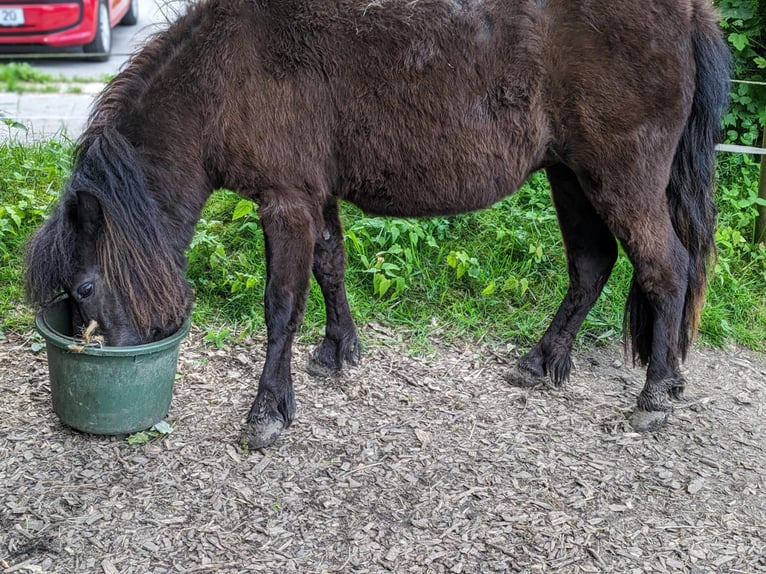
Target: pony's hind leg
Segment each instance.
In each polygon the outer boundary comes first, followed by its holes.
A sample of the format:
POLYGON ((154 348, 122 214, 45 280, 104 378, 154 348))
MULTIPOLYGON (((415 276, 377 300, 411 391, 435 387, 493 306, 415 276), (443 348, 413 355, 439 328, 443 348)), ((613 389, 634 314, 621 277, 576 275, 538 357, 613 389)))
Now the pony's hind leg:
POLYGON ((323 212, 324 227, 319 234, 314 247, 313 272, 324 298, 326 313, 326 326, 325 337, 309 359, 307 370, 311 375, 322 376, 333 375, 341 371, 344 363, 355 365, 360 359, 360 348, 356 328, 352 319, 345 289, 345 270, 346 262, 342 228, 340 220, 337 201, 332 197, 324 207, 323 212))
POLYGON ((665 187, 663 160, 657 156, 656 162, 644 157, 642 164, 654 166, 653 174, 629 169, 624 164, 622 170, 616 169, 609 173, 602 173, 586 191, 594 206, 620 241, 634 268, 633 285, 626 309, 629 313, 635 355, 648 364, 645 384, 637 400, 637 405, 630 422, 637 431, 651 430, 664 424, 672 407, 671 399, 679 399, 685 383, 680 370, 681 354, 679 340, 688 279, 689 254, 676 233, 671 218, 665 187))
POLYGON ((317 224, 320 214, 297 198, 284 197, 261 204, 260 215, 265 238, 267 269, 267 276, 264 302, 267 331, 267 344, 266 357, 256 396, 248 417, 248 425, 241 439, 251 448, 259 448, 271 445, 285 428, 289 427, 294 417, 295 406, 291 373, 291 353, 294 336, 302 320, 308 293, 317 224))
POLYGON ((509 375, 510 383, 522 386, 528 386, 542 382, 548 375, 557 387, 568 379, 571 368, 571 353, 576 334, 587 315, 599 296, 610 274, 617 256, 616 242, 611 232, 585 196, 575 174, 564 165, 559 164, 547 169, 553 199, 566 252, 569 277, 569 285, 566 295, 550 325, 541 339, 519 362, 509 375))

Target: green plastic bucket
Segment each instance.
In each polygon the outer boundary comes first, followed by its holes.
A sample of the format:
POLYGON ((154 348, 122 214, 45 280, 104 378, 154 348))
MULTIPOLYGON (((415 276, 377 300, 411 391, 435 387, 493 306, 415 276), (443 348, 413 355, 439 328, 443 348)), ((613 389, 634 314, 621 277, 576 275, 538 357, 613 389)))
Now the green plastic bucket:
POLYGON ((146 429, 161 421, 167 413, 171 402, 180 346, 190 327, 188 318, 179 331, 167 338, 153 343, 128 347, 104 347, 92 346, 80 347, 73 337, 69 304, 66 296, 39 310, 34 323, 46 342, 53 407, 54 411, 63 423, 75 429, 89 433, 110 435, 131 433, 146 429))

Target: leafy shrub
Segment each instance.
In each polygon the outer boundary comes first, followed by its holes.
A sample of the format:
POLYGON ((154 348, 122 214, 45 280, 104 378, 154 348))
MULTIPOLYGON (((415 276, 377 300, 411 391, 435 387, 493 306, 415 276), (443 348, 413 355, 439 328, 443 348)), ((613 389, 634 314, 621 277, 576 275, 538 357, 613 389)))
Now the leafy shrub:
POLYGON ((759 132, 766 124, 766 86, 757 84, 766 82, 766 0, 717 0, 716 5, 721 15, 721 25, 731 48, 734 61, 734 81, 756 82, 756 84, 746 83, 734 83, 732 87, 732 105, 730 111, 723 119, 728 141, 749 145, 757 145, 759 141, 759 132))
POLYGON ((710 343, 721 344, 728 340, 734 340, 752 347, 763 348, 766 340, 766 304, 763 287, 766 283, 766 244, 753 242, 754 230, 758 204, 763 204, 765 200, 757 198, 758 164, 747 155, 727 154, 719 156, 718 167, 718 188, 717 201, 719 209, 719 217, 716 232, 717 259, 708 292, 707 302, 703 310, 701 332, 710 343))
POLYGON ((56 198, 70 167, 70 144, 66 142, 46 142, 29 146, 23 146, 19 144, 7 144, 0 146, 0 211, 0 315, 3 319, 0 328, 15 324, 19 319, 28 321, 19 304, 23 297, 21 286, 22 246, 31 231, 41 224, 45 215, 56 198))

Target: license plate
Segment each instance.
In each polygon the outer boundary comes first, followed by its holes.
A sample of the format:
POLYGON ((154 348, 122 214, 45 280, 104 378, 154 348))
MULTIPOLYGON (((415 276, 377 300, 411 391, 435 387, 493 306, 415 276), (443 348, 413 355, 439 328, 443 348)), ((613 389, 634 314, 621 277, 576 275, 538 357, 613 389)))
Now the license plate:
POLYGON ((21 26, 25 24, 24 13, 22 8, 5 8, 0 10, 0 26, 21 26))

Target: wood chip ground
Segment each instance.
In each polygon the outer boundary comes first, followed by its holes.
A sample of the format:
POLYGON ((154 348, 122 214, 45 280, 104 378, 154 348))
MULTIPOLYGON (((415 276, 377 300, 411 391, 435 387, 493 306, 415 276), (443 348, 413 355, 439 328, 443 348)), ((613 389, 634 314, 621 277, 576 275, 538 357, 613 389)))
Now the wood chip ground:
POLYGON ((304 572, 490 573, 495 572, 743 573, 766 572, 766 362, 762 355, 738 350, 694 349, 688 362, 687 401, 677 406, 668 426, 650 435, 632 433, 626 419, 642 386, 643 371, 626 365, 619 347, 579 348, 572 380, 563 388, 512 388, 503 377, 516 350, 488 345, 439 345, 427 356, 414 357, 403 344, 370 343, 362 365, 331 379, 312 378, 302 370, 311 347, 297 344, 293 358, 298 420, 270 450, 245 453, 237 441, 255 391, 264 355, 263 340, 225 349, 210 348, 195 331, 183 345, 173 403, 167 419, 176 429, 164 439, 133 447, 122 437, 89 436, 62 427, 52 410, 45 352, 32 353, 29 338, 7 335, 0 342, 0 571, 73 573, 304 572))

